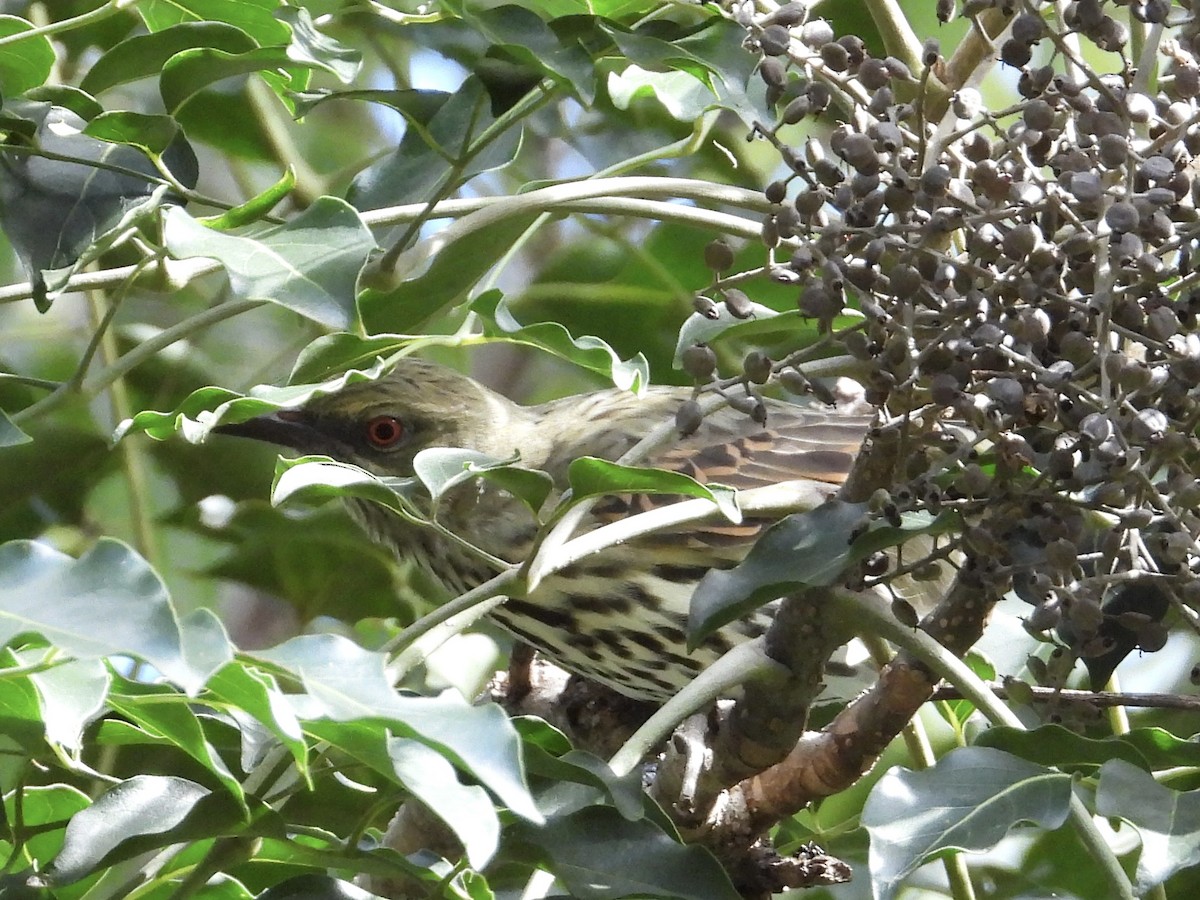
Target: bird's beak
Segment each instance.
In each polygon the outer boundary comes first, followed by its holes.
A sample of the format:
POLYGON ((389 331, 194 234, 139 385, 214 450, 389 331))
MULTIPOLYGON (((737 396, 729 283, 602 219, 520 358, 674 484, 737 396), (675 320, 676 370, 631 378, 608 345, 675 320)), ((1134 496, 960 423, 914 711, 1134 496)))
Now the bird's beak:
POLYGON ((248 438, 281 446, 306 454, 321 454, 340 457, 345 448, 327 433, 315 425, 311 417, 299 410, 280 410, 276 412, 256 417, 243 422, 217 426, 213 431, 220 434, 248 438))

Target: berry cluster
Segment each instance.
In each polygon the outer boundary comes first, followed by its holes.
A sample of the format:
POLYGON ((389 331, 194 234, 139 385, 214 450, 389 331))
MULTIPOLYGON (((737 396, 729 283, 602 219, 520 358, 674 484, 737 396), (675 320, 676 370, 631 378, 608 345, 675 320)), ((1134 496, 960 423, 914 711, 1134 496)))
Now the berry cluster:
MULTIPOLYGON (((1163 647, 1169 609, 1189 628, 1200 625, 1198 427, 1200 423, 1200 275, 1192 267, 1200 198, 1200 23, 1187 3, 973 1, 938 3, 939 17, 970 17, 972 30, 949 59, 929 40, 915 60, 874 56, 856 35, 839 35, 798 1, 764 12, 762 4, 737 4, 729 11, 744 27, 776 119, 754 130, 778 149, 783 174, 764 189, 771 208, 761 227, 772 280, 795 286, 797 308, 858 364, 867 399, 905 443, 883 510, 956 510, 964 528, 936 553, 937 560, 958 560, 999 594, 1010 588, 1034 607, 1025 624, 1102 680, 1134 646, 1148 652, 1163 647), (990 99, 1015 84, 1016 94, 1000 109, 966 81, 973 74, 990 99), (990 66, 996 69, 995 85, 977 76, 990 66)), ((759 352, 746 360, 746 387, 778 377, 793 391, 812 387, 786 360, 774 365, 759 352)), ((718 277, 713 292, 735 317, 749 304, 740 290, 724 287, 733 256, 717 241, 705 258, 718 277)), ((716 360, 705 346, 686 351, 683 364, 700 382, 710 378, 716 360)))

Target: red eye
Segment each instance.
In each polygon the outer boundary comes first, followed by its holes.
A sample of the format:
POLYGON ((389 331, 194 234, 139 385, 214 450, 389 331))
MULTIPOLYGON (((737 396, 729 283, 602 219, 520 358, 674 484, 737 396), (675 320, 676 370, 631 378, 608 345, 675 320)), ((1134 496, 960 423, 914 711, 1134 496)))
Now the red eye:
POLYGON ((366 422, 366 439, 374 447, 380 449, 390 449, 395 447, 405 438, 405 427, 400 420, 392 416, 383 415, 374 417, 366 422))

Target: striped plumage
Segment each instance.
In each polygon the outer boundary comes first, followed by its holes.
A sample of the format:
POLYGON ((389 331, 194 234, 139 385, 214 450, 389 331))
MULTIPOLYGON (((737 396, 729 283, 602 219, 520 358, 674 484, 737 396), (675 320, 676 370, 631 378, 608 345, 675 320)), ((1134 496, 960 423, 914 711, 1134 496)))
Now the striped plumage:
MULTIPOLYGON (((522 408, 461 374, 428 362, 406 359, 378 381, 351 384, 338 393, 314 398, 307 406, 221 429, 354 463, 379 475, 411 476, 413 456, 426 447, 463 447, 503 459, 519 452, 522 465, 547 471, 561 491, 569 462, 584 455, 616 460, 657 424, 672 418, 690 390, 658 387, 639 398, 627 392, 602 391, 522 408), (392 444, 380 450, 381 436, 392 444)), ((491 614, 499 624, 564 667, 639 699, 663 700, 734 643, 763 631, 765 616, 734 623, 689 655, 683 635, 694 585, 709 568, 732 565, 744 555, 766 521, 747 520, 738 525, 716 519, 654 534, 595 554, 546 579, 526 598, 513 598, 491 614)), ((729 408, 708 416, 696 432, 646 460, 647 465, 681 471, 699 480, 745 489, 801 479, 825 485, 830 493, 843 480, 869 426, 870 419, 769 400, 766 427, 729 408)), ((525 505, 481 479, 453 491, 440 502, 439 520, 462 538, 493 555, 514 562, 524 559, 537 528, 525 505)), ((351 501, 351 513, 374 540, 423 565, 452 591, 463 592, 495 574, 478 556, 367 501, 351 501)), ((637 495, 606 498, 596 505, 582 531, 670 499, 637 495)))

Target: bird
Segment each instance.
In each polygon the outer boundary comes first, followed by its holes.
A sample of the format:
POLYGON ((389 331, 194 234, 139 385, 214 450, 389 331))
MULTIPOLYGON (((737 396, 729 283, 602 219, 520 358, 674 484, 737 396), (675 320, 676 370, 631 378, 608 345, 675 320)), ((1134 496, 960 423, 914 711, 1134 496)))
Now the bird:
MULTIPOLYGON (((218 427, 219 433, 265 441, 305 454, 320 454, 361 467, 379 477, 411 477, 417 452, 434 447, 463 448, 547 472, 554 484, 551 503, 568 489, 567 470, 573 460, 586 456, 615 461, 694 396, 693 388, 652 386, 640 395, 616 388, 573 395, 538 405, 522 406, 455 369, 407 356, 379 379, 350 382, 334 393, 316 395, 301 406, 218 427)), ((496 624, 561 667, 635 700, 663 703, 735 644, 761 634, 771 621, 764 613, 734 621, 689 651, 686 636, 690 595, 708 570, 739 563, 771 519, 746 517, 740 524, 716 518, 646 535, 588 556, 542 580, 526 596, 514 596, 488 614, 496 624)), ((692 433, 678 438, 643 461, 648 466, 685 473, 696 480, 743 490, 799 480, 818 487, 822 496, 832 495, 846 478, 872 423, 871 415, 767 398, 755 418, 728 406, 706 415, 692 433)), ((506 562, 521 563, 531 551, 540 524, 521 500, 480 478, 453 489, 438 502, 438 522, 472 546, 506 562)), ((466 592, 497 574, 493 563, 436 530, 407 520, 368 499, 347 499, 350 514, 372 540, 422 567, 454 594, 466 592)), ((596 503, 579 527, 583 532, 669 501, 663 496, 611 495, 596 503)))

